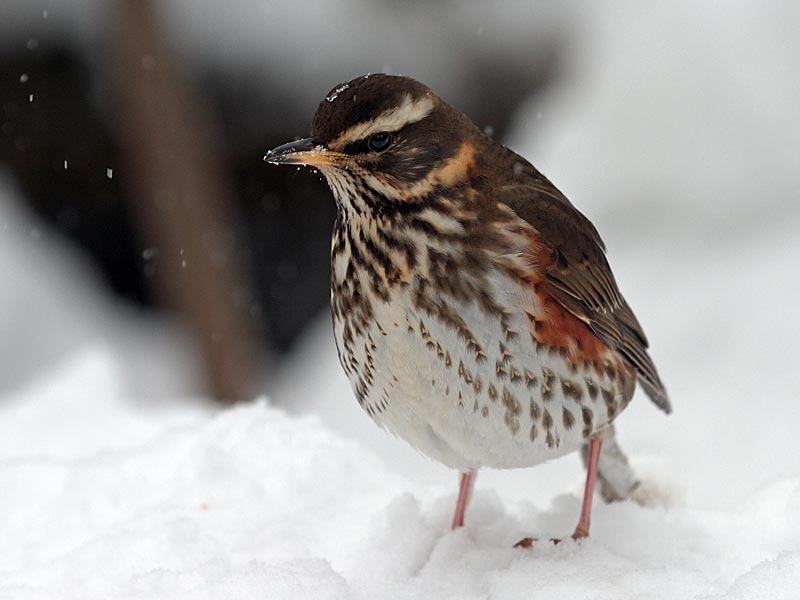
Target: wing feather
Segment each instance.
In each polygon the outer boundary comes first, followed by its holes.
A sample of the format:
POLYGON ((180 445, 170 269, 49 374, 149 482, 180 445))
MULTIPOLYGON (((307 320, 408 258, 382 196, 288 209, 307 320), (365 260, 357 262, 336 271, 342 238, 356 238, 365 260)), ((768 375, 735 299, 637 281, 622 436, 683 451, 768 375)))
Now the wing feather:
POLYGON ((640 324, 620 292, 605 255, 605 247, 596 229, 549 181, 540 175, 532 184, 505 185, 499 189, 499 201, 515 211, 519 217, 531 224, 539 233, 540 241, 551 254, 550 264, 545 273, 551 295, 572 314, 588 324, 594 333, 622 356, 625 361, 635 369, 640 384, 654 403, 667 413, 671 412, 671 405, 665 388, 647 351, 648 341, 640 324))

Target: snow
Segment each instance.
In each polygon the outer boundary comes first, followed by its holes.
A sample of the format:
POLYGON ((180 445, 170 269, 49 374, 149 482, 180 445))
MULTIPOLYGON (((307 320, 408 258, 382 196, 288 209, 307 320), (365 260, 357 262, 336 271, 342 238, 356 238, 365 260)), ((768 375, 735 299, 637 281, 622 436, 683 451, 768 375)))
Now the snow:
MULTIPOLYGON (((716 361, 695 356, 685 362, 664 356, 682 376, 677 383, 678 412, 668 419, 640 400, 619 419, 619 432, 651 498, 650 506, 596 503, 592 538, 580 543, 540 544, 531 551, 514 550, 511 544, 529 533, 545 539, 570 532, 579 510, 582 470, 575 455, 531 470, 481 473, 464 531, 448 531, 455 498, 455 477, 379 431, 357 408, 336 360, 326 316, 314 324, 273 394, 294 415, 264 399, 228 410, 131 383, 131 373, 143 368, 115 347, 115 336, 71 329, 77 285, 85 290, 86 280, 54 277, 48 264, 35 260, 37 248, 50 242, 46 232, 6 246, 9 265, 28 255, 27 278, 42 282, 41 297, 62 297, 65 322, 54 320, 64 351, 0 396, 0 545, 0 598, 409 598, 515 598, 521 595, 567 598, 795 598, 800 575, 800 444, 792 428, 791 373, 765 363, 774 411, 749 412, 756 385, 716 361), (760 444, 747 438, 748 431, 768 435, 760 444), (706 368, 715 384, 702 385, 706 368), (717 414, 726 415, 721 427, 714 427, 717 414)), ((792 253, 770 262, 770 241, 747 260, 696 278, 698 290, 723 288, 738 277, 753 278, 766 262, 774 273, 790 272, 792 253)), ((21 271, 7 270, 5 302, 26 290, 21 271)), ((99 294, 82 296, 97 315, 117 310, 99 294)), ((135 352, 171 357, 155 336, 135 352)), ((27 229, 23 218, 5 210, 5 233, 27 229)), ((745 321, 745 344, 758 346, 762 328, 745 321)), ((715 308, 723 326, 737 317, 739 307, 715 308)), ((705 308, 677 329, 694 327, 713 307, 705 308)), ((642 297, 644 305, 658 305, 658 290, 642 297)), ((33 336, 18 332, 19 340, 39 349, 33 336)), ((725 358, 743 360, 735 346, 725 358)), ((118 329, 127 331, 124 317, 116 315, 118 329)), ((665 326, 654 339, 671 338, 665 326)), ((68 261, 60 269, 76 276, 68 261)))
POLYGON ((637 7, 605 1, 576 12, 569 78, 545 97, 535 97, 520 111, 511 144, 536 162, 597 225, 606 241, 618 281, 651 338, 653 354, 674 400, 675 414, 665 418, 640 395, 618 421, 619 440, 644 482, 636 503, 596 504, 590 540, 539 545, 529 552, 511 548, 521 536, 556 537, 570 533, 578 515, 583 472, 576 455, 534 469, 480 473, 464 530, 449 532, 457 477, 376 428, 357 406, 335 357, 328 314, 313 323, 266 399, 223 410, 197 397, 197 361, 177 326, 167 319, 149 320, 107 297, 82 259, 15 205, 13 189, 0 181, 0 515, 0 599, 79 598, 392 598, 611 598, 800 599, 800 401, 798 278, 800 208, 795 187, 800 164, 798 40, 791 23, 794 3, 742 1, 719 13, 693 1, 637 7))
POLYGON ((331 102, 335 101, 339 94, 349 88, 349 84, 346 83, 336 88, 330 95, 329 95, 324 99, 328 102, 331 102))
POLYGON ((316 416, 290 416, 263 399, 227 410, 137 410, 116 386, 118 365, 102 350, 88 349, 0 403, 0 511, 7 517, 0 522, 0 598, 410 598, 513 598, 521 594, 569 598, 789 598, 800 573, 800 476, 780 477, 730 508, 713 510, 681 505, 666 510, 625 503, 596 506, 593 537, 585 542, 541 543, 529 552, 511 546, 524 534, 562 535, 573 527, 580 496, 564 489, 545 504, 510 503, 497 492, 479 483, 465 530, 448 531, 455 493, 401 475, 357 440, 336 434, 316 416))
POLYGON ((120 385, 130 392, 130 396, 148 402, 167 396, 174 396, 199 391, 199 357, 192 351, 188 336, 168 317, 144 319, 136 310, 110 299, 81 254, 21 207, 15 189, 0 170, 0 325, 3 342, 0 346, 0 395, 23 383, 40 371, 52 368, 86 345, 102 345, 125 367, 120 373, 120 385))

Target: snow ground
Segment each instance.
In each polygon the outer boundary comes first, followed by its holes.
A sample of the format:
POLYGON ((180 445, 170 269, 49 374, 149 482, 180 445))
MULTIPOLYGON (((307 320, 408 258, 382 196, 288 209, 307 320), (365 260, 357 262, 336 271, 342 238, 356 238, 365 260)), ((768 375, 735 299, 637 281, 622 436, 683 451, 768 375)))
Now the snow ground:
POLYGON ((578 514, 583 474, 575 455, 531 470, 481 473, 465 530, 449 532, 456 477, 375 428, 353 400, 335 357, 327 315, 313 324, 269 400, 223 411, 185 397, 192 381, 189 353, 156 323, 146 323, 105 299, 76 260, 12 208, 11 192, 0 191, 0 331, 5 342, 0 351, 0 598, 467 598, 610 598, 800 599, 800 402, 798 294, 800 133, 795 113, 800 101, 798 50, 791 3, 738 2, 721 15, 690 1, 620 13, 622 4, 606 3, 583 12, 575 27, 586 34, 574 49, 574 76, 546 98, 534 98, 520 113, 513 145, 535 160, 596 223, 606 240, 617 278, 648 332, 656 359, 675 402, 675 414, 664 418, 640 396, 618 421, 620 440, 653 497, 653 506, 596 503, 592 538, 581 543, 541 544, 528 553, 510 548, 522 535, 559 536, 571 531, 578 514))
POLYGON ((590 598, 796 598, 800 559, 800 475, 780 477, 728 508, 700 508, 681 503, 664 510, 627 503, 596 506, 592 539, 580 543, 542 544, 528 552, 511 547, 524 534, 559 535, 571 530, 579 508, 579 495, 563 488, 546 503, 512 503, 492 489, 479 485, 465 530, 448 531, 455 494, 398 473, 357 440, 333 433, 317 416, 292 417, 262 401, 222 411, 136 409, 115 387, 117 364, 103 351, 88 348, 51 374, 1 401, 0 438, 0 540, 0 598, 28 599, 53 598, 316 598, 506 598, 529 597, 590 598), (64 418, 53 418, 53 407, 59 406, 64 418))

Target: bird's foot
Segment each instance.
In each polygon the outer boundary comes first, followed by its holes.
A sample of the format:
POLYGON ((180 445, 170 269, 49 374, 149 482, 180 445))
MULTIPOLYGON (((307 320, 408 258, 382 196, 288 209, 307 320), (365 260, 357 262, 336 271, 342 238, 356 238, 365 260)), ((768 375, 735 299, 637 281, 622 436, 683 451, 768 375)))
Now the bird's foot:
MULTIPOLYGON (((534 543, 540 541, 536 538, 526 537, 517 542, 513 547, 516 548, 530 549, 533 547, 534 543)), ((589 533, 588 529, 579 525, 571 537, 571 539, 576 541, 588 537, 589 533)), ((561 538, 552 538, 548 541, 555 545, 557 545, 563 541, 561 538)))
MULTIPOLYGON (((516 548, 530 549, 533 548, 534 544, 540 542, 538 538, 526 537, 516 543, 513 547, 516 548)), ((547 540, 554 545, 558 544, 563 540, 559 538, 552 538, 547 540)))
MULTIPOLYGON (((590 522, 592 499, 600 454, 602 439, 601 437, 594 437, 590 442, 587 461, 588 465, 586 482, 580 518, 578 524, 571 537, 574 541, 589 537, 590 522)), ((532 548, 536 539, 528 537, 521 540, 513 546, 528 549, 532 548)), ((553 544, 561 543, 561 539, 550 539, 553 544)))
POLYGON ((589 530, 588 525, 579 524, 576 528, 574 532, 571 537, 573 540, 577 540, 589 537, 589 530))

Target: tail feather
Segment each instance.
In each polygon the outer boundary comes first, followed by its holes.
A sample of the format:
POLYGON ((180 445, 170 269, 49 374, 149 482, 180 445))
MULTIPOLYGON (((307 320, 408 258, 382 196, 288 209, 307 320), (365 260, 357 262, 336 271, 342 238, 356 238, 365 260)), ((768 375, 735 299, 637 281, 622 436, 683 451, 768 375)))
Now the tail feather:
POLYGON ((626 323, 618 322, 622 335, 621 341, 618 350, 623 356, 636 370, 638 382, 654 404, 668 415, 673 411, 666 389, 660 378, 654 363, 648 353, 646 344, 626 323))

